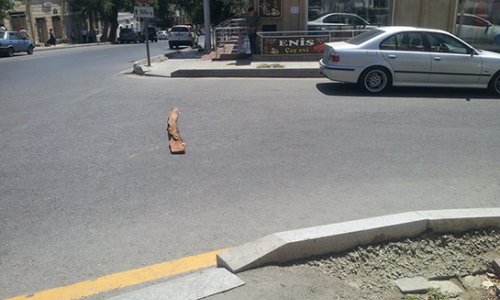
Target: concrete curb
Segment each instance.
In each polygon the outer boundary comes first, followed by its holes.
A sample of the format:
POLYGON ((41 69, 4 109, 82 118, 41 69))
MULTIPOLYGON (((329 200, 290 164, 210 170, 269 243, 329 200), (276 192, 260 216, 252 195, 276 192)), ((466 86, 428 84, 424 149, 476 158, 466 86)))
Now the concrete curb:
POLYGON ((163 283, 156 284, 152 286, 116 296, 108 299, 111 300, 141 300, 145 299, 152 300, 161 300, 165 299, 174 300, 195 300, 200 299, 236 288, 245 284, 240 278, 223 268, 210 268, 176 278, 163 283))
POLYGON ((42 51, 55 50, 60 49, 77 48, 88 47, 106 45, 110 45, 113 43, 107 42, 98 42, 100 43, 96 43, 76 44, 65 44, 57 45, 54 47, 44 46, 46 47, 41 47, 39 46, 34 49, 35 52, 42 51))
POLYGON ((236 247, 217 255, 217 265, 236 273, 246 270, 274 263, 284 263, 309 257, 342 252, 360 246, 418 236, 428 230, 441 233, 450 232, 461 232, 491 227, 500 228, 500 208, 485 208, 481 209, 463 209, 441 210, 419 211, 376 217, 290 231, 275 233, 249 243, 236 247))
POLYGON ((318 68, 308 68, 298 69, 284 68, 280 69, 258 68, 243 68, 241 69, 181 69, 171 73, 171 78, 178 77, 247 77, 276 78, 318 78, 322 77, 318 68))
MULTIPOLYGON (((132 73, 139 75, 146 75, 146 73, 151 71, 150 67, 146 66, 148 60, 146 59, 139 60, 134 62, 133 65, 132 73)), ((157 63, 162 62, 168 59, 169 58, 165 55, 159 55, 151 57, 150 58, 150 62, 153 63, 157 63)))

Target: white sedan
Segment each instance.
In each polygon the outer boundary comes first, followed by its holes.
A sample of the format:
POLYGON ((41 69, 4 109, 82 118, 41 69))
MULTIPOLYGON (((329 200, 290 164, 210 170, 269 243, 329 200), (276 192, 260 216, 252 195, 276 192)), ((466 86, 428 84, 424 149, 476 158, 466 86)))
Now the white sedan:
POLYGON ((330 80, 351 83, 357 83, 365 90, 371 93, 377 93, 382 92, 391 86, 405 86, 489 88, 496 94, 500 96, 500 54, 476 49, 457 37, 445 31, 410 27, 381 27, 364 33, 344 42, 326 43, 323 57, 320 61, 320 72, 330 80))

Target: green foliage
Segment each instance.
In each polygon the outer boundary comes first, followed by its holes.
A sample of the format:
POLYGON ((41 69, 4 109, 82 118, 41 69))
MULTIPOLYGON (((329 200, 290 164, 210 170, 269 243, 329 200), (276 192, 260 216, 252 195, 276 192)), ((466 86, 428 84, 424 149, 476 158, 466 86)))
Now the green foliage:
POLYGON ((6 17, 7 14, 6 13, 8 10, 13 8, 14 6, 13 2, 12 2, 9 0, 0 0, 0 21, 1 19, 1 18, 6 17))
POLYGON ((427 295, 427 300, 444 300, 448 299, 446 297, 439 289, 431 288, 426 295, 427 295))
POLYGON ((430 288, 428 292, 424 295, 420 296, 412 295, 408 295, 403 299, 406 300, 420 300, 418 299, 427 300, 446 300, 448 299, 445 294, 442 293, 440 289, 432 288, 430 288))
MULTIPOLYGON (((216 25, 227 19, 237 16, 243 16, 247 8, 248 4, 248 0, 210 0, 210 16, 212 24, 216 25)), ((203 0, 171 0, 171 2, 184 11, 195 24, 203 24, 204 22, 203 0)))

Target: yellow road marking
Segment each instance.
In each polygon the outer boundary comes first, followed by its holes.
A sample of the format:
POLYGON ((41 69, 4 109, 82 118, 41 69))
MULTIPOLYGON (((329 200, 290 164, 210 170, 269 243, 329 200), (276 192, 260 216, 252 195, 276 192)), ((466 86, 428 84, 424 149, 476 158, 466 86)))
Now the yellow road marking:
POLYGON ((85 281, 51 289, 37 292, 32 294, 13 297, 4 300, 71 300, 86 297, 113 290, 143 283, 203 268, 211 267, 216 265, 216 255, 225 249, 221 249, 193 256, 178 259, 149 266, 108 275, 89 281, 85 281))

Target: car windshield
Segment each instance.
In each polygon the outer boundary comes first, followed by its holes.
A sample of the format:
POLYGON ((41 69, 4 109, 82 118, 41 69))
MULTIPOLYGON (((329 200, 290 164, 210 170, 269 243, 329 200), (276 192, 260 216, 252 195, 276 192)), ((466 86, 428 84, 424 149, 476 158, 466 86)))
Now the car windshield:
POLYGON ((383 33, 385 31, 376 29, 377 30, 373 30, 365 32, 354 37, 346 41, 346 42, 350 44, 359 45, 383 33))
POLYGON ((174 32, 187 32, 189 31, 187 27, 173 27, 171 31, 174 32))

